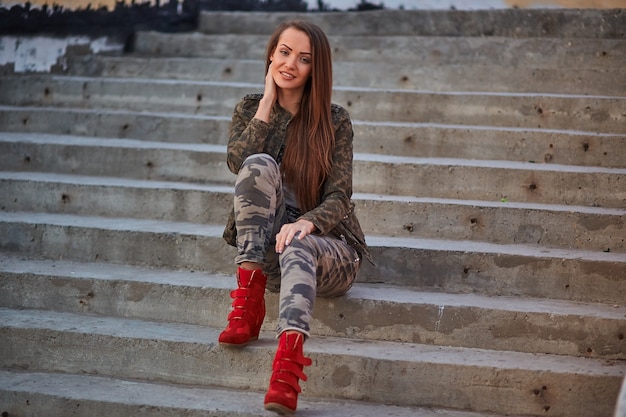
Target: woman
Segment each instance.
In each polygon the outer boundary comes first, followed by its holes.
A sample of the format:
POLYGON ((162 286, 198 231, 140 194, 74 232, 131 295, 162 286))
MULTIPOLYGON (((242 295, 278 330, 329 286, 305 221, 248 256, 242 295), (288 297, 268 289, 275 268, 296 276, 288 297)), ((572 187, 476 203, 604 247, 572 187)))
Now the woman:
POLYGON ((348 112, 339 106, 331 104, 332 82, 331 50, 326 36, 319 27, 304 21, 292 21, 279 26, 270 39, 267 48, 264 93, 247 95, 236 107, 230 127, 227 160, 229 169, 237 175, 233 212, 223 233, 226 241, 237 248, 237 289, 231 293, 233 310, 228 317, 228 325, 218 338, 221 345, 242 346, 257 338, 265 315, 264 289, 280 293, 277 333, 279 342, 264 408, 281 414, 293 414, 296 409, 300 379, 307 380, 302 368, 311 364, 311 360, 303 356, 303 343, 309 336, 311 315, 316 296, 334 297, 345 294, 354 282, 363 256, 372 261, 352 204, 352 125, 348 112))

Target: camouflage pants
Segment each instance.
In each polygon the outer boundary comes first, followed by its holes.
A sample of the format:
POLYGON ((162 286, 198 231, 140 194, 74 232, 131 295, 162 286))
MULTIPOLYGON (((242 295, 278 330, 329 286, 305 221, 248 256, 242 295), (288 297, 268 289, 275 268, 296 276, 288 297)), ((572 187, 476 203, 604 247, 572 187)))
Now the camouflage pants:
POLYGON ((244 262, 256 262, 264 265, 263 270, 268 277, 267 290, 280 293, 279 314, 277 330, 279 334, 287 330, 297 330, 309 336, 311 318, 316 296, 325 297, 334 297, 344 295, 353 284, 360 266, 360 260, 357 252, 342 240, 334 237, 311 234, 300 240, 295 238, 282 254, 277 254, 275 250, 275 237, 282 225, 297 220, 287 215, 283 194, 282 177, 278 166, 272 157, 266 154, 256 154, 247 158, 238 175, 235 187, 235 208, 237 235, 237 255, 235 259, 237 264, 244 262))

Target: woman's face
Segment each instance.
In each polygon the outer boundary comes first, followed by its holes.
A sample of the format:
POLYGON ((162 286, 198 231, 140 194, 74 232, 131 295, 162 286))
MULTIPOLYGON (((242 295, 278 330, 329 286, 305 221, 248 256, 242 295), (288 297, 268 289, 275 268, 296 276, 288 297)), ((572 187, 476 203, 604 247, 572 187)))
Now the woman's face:
POLYGON ((294 28, 287 28, 280 36, 276 47, 271 57, 271 65, 270 70, 275 83, 281 89, 294 91, 303 90, 312 70, 312 57, 309 37, 306 33, 294 28))

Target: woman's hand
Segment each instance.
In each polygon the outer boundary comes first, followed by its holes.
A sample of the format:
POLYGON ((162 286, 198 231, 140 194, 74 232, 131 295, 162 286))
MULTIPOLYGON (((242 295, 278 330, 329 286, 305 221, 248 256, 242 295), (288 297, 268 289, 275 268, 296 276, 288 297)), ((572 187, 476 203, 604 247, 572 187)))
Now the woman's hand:
POLYGON ((286 246, 288 246, 294 238, 301 239, 315 231, 316 229, 315 225, 309 221, 304 219, 300 219, 294 223, 289 223, 282 226, 280 232, 276 236, 276 244, 275 248, 277 253, 282 253, 286 246))
POLYGON ((265 83, 263 97, 259 102, 259 106, 254 117, 265 122, 269 124, 271 110, 273 106, 277 99, 277 87, 273 77, 271 69, 273 63, 270 63, 265 79, 265 83))
POLYGON ((267 73, 265 78, 264 93, 264 98, 266 98, 272 102, 272 105, 276 101, 277 97, 277 86, 273 78, 272 65, 274 65, 270 62, 267 73))

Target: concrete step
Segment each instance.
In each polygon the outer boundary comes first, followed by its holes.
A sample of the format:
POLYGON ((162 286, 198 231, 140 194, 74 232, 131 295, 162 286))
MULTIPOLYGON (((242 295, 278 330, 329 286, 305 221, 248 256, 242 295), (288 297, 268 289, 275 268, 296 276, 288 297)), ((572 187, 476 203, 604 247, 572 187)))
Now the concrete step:
MULTIPOLYGON (((381 89, 350 87, 334 87, 333 100, 347 109, 356 120, 407 122, 420 122, 465 125, 581 130, 623 134, 626 120, 626 97, 536 94, 517 93, 513 94, 469 92, 453 92, 439 93, 430 91, 381 89)), ((170 111, 197 114, 231 115, 234 107, 243 96, 254 91, 262 92, 262 84, 251 84, 180 80, 86 77, 37 76, 11 76, 0 79, 0 104, 18 106, 46 106, 121 109, 140 111, 170 111)))
POLYGON ((504 36, 514 38, 524 37, 537 38, 614 38, 623 39, 626 19, 621 9, 530 9, 512 7, 508 9, 472 10, 382 10, 361 13, 345 12, 312 13, 274 12, 201 12, 198 30, 211 33, 243 33, 270 34, 281 21, 300 18, 309 20, 319 25, 330 35, 413 35, 469 37, 476 36, 483 37, 504 36))
MULTIPOLYGON (((353 291, 340 300, 319 300, 307 351, 314 359, 301 401, 301 412, 311 415, 327 409, 360 415, 451 415, 461 417, 484 414, 584 417, 612 415, 626 371, 624 340, 626 269, 624 225, 626 162, 623 157, 626 104, 623 65, 626 54, 623 13, 535 14, 517 10, 513 15, 491 14, 402 15, 370 14, 346 23, 346 15, 317 15, 324 25, 341 23, 332 37, 338 82, 334 99, 353 115, 357 137, 355 163, 355 197, 377 265, 364 264, 353 291), (393 36, 371 37, 391 22, 396 26, 393 36), (364 76, 382 70, 387 77, 364 76)), ((266 15, 217 14, 216 31, 229 32, 223 24, 239 19, 234 32, 251 25, 261 36, 139 33, 133 61, 112 57, 71 62, 80 77, 20 76, 0 78, 0 306, 0 382, 0 397, 19 407, 5 412, 43 414, 59 405, 59 414, 110 415, 259 415, 273 355, 276 295, 268 296, 269 313, 260 342, 240 351, 224 350, 215 343, 229 307, 234 251, 221 238, 233 178, 224 165, 224 148, 231 109, 244 94, 262 90, 262 82, 252 82, 273 21, 266 15), (185 75, 204 70, 213 75, 200 81, 185 75), (173 403, 158 384, 163 382, 180 403, 173 403), (192 411, 189 403, 202 395, 207 401, 192 411), (139 401, 111 401, 111 396, 129 397, 139 401), (243 393, 249 400, 228 406, 243 393), (182 61, 181 57, 196 54, 201 58, 182 61), (140 58, 155 51, 160 58, 140 58), (187 80, 172 79, 170 71, 187 80)))
POLYGON ((464 160, 449 158, 420 158, 384 156, 373 154, 355 154, 354 179, 355 191, 372 193, 491 201, 532 202, 538 203, 611 207, 615 208, 624 207, 624 190, 620 191, 620 186, 626 170, 618 169, 567 166, 499 161, 464 160), (594 192, 594 187, 613 189, 616 194, 609 196, 594 192))
MULTIPOLYGON (((534 245, 505 245, 482 242, 416 238, 395 238, 387 236, 368 235, 367 240, 376 261, 376 267, 364 262, 359 275, 360 282, 386 284, 438 290, 455 293, 472 292, 492 295, 523 296, 622 304, 626 294, 626 256, 622 253, 547 248, 534 245)), ((222 240, 223 224, 203 224, 155 220, 28 212, 0 212, 0 250, 32 258, 71 260, 81 262, 103 262, 161 268, 196 270, 211 273, 233 274, 235 250, 222 240)))
MULTIPOLYGON (((404 196, 478 200, 494 202, 502 201, 614 208, 625 208, 626 191, 621 185, 626 174, 626 168, 587 167, 523 162, 472 160, 452 158, 422 158, 356 153, 354 157, 354 192, 404 196)), ((234 184, 235 176, 226 168, 225 147, 220 145, 153 142, 143 140, 87 137, 66 135, 38 134, 25 134, 5 132, 0 135, 0 165, 7 171, 45 172, 94 176, 123 176, 127 178, 221 184, 234 184)))
MULTIPOLYGON (((33 417, 43 415, 50 417, 106 417, 110 416, 163 417, 181 416, 192 417, 254 417, 276 415, 263 410, 264 392, 179 385, 119 379, 89 375, 31 372, 0 371, 0 401, 9 416, 33 417)), ((359 401, 320 399, 301 397, 298 402, 298 415, 321 415, 329 417, 377 417, 384 416, 407 417, 505 417, 501 415, 469 412, 438 408, 404 407, 359 401)))
MULTIPOLYGON (((622 69, 626 53, 626 39, 595 39, 537 38, 533 39, 510 37, 425 37, 412 34, 401 36, 379 36, 372 34, 356 36, 329 36, 333 57, 333 64, 341 65, 345 62, 360 62, 367 65, 379 63, 395 63, 427 68, 455 65, 510 67, 512 72, 522 69, 561 69, 566 72, 571 68, 588 69, 622 69)), ((136 35, 133 52, 142 56, 175 58, 184 57, 196 57, 228 59, 264 60, 266 44, 272 30, 262 34, 219 34, 183 33, 175 34, 139 31, 136 35)))
MULTIPOLYGON (((99 109, 66 108, 22 106, 0 106, 0 125, 3 137, 5 132, 43 133, 114 138, 131 138, 174 143, 205 143, 227 145, 229 127, 231 116, 199 115, 186 113, 99 109)), ((596 142, 589 146, 593 154, 596 142)), ((608 157, 611 152, 606 152, 608 157)))
MULTIPOLYGON (((355 135, 354 152, 438 158, 453 156, 457 158, 489 160, 511 160, 521 162, 540 162, 571 165, 626 168, 626 162, 621 151, 626 144, 626 134, 608 134, 567 130, 527 129, 481 126, 460 126, 429 123, 391 123, 353 120, 355 135)), ((178 143, 208 143, 226 145, 230 120, 228 116, 193 115, 180 113, 68 108, 0 106, 0 126, 7 132, 63 134, 109 138, 127 138, 178 143)))
MULTIPOLYGON (((622 67, 594 69, 568 68, 543 68, 527 67, 513 68, 509 65, 472 64, 442 65, 410 65, 406 63, 388 62, 338 61, 333 64, 333 85, 418 90, 445 91, 473 91, 543 93, 623 96, 626 91, 626 82, 624 89, 616 88, 615 80, 626 80, 626 69, 622 67)), ((113 57, 91 55, 70 60, 66 74, 76 76, 126 77, 255 83, 263 79, 264 69, 264 60, 166 57, 141 57, 133 56, 113 57)))
POLYGON ((105 177, 98 177, 58 174, 47 172, 41 173, 0 171, 0 208, 4 211, 27 211, 83 215, 147 219, 188 222, 202 224, 211 223, 226 224, 233 201, 233 187, 229 185, 203 184, 105 177))
MULTIPOLYGON (((626 227, 626 210, 585 207, 493 202, 409 197, 356 193, 353 197, 362 227, 366 233, 392 236, 468 240, 509 244, 539 244, 543 246, 603 251, 626 252, 623 231, 626 227)), ((4 211, 27 211, 98 216, 123 217, 199 223, 226 223, 232 204, 233 188, 229 186, 104 177, 99 177, 29 172, 4 172, 0 173, 0 208, 4 211)))
POLYGON ((234 184, 235 177, 227 168, 225 155, 226 147, 221 145, 154 142, 130 139, 98 138, 64 135, 1 133, 0 138, 0 160, 4 169, 102 176, 123 176, 127 178, 133 178, 204 183, 217 183, 234 184))
MULTIPOLYGON (((413 343, 350 340, 345 338, 313 337, 306 342, 305 352, 315 363, 306 369, 309 379, 304 384, 302 399, 311 397, 368 401, 405 406, 443 407, 504 414, 539 415, 546 412, 559 417, 605 417, 614 409, 626 368, 624 362, 550 355, 424 345, 413 343)), ((3 369, 27 369, 31 371, 79 373, 118 378, 224 387, 263 392, 269 378, 275 345, 272 334, 263 334, 260 340, 245 349, 224 349, 217 344, 218 329, 202 326, 29 310, 1 309, 0 314, 0 331, 3 336, 0 363, 3 369)))
MULTIPOLYGON (((312 334, 366 340, 391 341, 533 353, 537 352, 593 358, 625 359, 623 332, 626 321, 626 306, 513 297, 491 297, 474 294, 449 294, 438 292, 426 292, 396 286, 364 284, 357 283, 342 299, 317 299, 312 334)), ((58 260, 51 261, 26 259, 0 254, 0 306, 15 309, 37 309, 203 325, 218 328, 225 325, 231 302, 229 294, 235 284, 234 276, 170 270, 162 270, 98 263, 81 263, 58 260)), ((263 329, 270 332, 277 327, 278 294, 267 294, 267 315, 263 329)))

